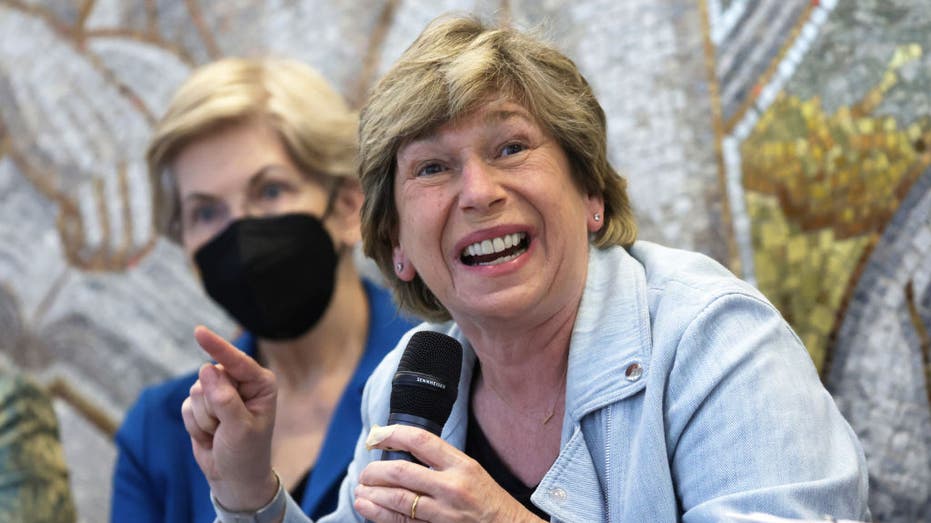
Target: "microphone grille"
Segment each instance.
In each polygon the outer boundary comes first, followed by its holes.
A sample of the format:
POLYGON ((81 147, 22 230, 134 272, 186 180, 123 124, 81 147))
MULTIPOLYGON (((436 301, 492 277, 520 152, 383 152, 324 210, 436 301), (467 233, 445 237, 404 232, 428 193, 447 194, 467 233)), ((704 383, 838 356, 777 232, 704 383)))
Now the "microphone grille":
POLYGON ((456 399, 461 371, 462 347, 456 339, 441 333, 430 331, 420 331, 413 334, 400 360, 397 372, 393 381, 390 405, 391 412, 407 414, 429 419, 441 426, 445 424, 456 399), (399 378, 420 375, 428 382, 435 382, 440 387, 420 386, 409 379, 399 378))

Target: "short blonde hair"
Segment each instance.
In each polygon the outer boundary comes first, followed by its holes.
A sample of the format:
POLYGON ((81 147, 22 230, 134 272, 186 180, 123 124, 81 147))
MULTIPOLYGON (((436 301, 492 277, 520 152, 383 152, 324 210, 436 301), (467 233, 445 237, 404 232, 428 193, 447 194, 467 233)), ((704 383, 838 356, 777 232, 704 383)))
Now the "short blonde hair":
POLYGON ((605 205, 604 225, 591 239, 595 246, 630 245, 636 239, 636 226, 626 190, 626 182, 608 162, 606 121, 604 113, 586 80, 568 57, 540 40, 511 28, 486 26, 474 17, 440 17, 432 21, 375 87, 361 113, 360 128, 360 178, 365 197, 362 213, 362 228, 365 253, 376 261, 402 307, 429 320, 442 321, 449 319, 449 313, 418 276, 411 283, 400 280, 393 271, 393 247, 397 243, 399 219, 393 189, 397 153, 406 142, 475 110, 491 96, 504 96, 524 106, 559 143, 569 158, 573 179, 584 193, 603 196, 605 205))
POLYGON ((147 152, 148 169, 154 195, 154 219, 156 228, 173 240, 180 241, 180 203, 176 180, 170 170, 171 164, 183 148, 195 141, 227 127, 253 121, 269 125, 278 135, 291 158, 304 175, 329 178, 356 177, 358 115, 349 109, 343 99, 316 70, 298 61, 279 58, 226 58, 198 68, 177 90, 165 114, 157 124, 147 152))

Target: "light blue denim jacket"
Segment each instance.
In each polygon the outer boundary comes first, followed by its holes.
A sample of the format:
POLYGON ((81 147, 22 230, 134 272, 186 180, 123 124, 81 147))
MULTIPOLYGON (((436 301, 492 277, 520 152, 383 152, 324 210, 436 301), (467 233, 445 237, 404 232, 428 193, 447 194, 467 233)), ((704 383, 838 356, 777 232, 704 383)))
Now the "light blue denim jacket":
MULTIPOLYGON (((868 519, 866 461, 857 439, 821 383, 806 350, 775 308, 757 291, 705 256, 638 241, 632 248, 591 249, 587 283, 572 334, 560 454, 532 496, 533 502, 552 516, 552 522, 728 522, 728 514, 760 512, 795 518, 868 519)), ((360 472, 381 451, 367 451, 362 441, 373 423, 384 424, 388 414, 390 383, 411 330, 373 373, 363 397, 363 431, 341 492, 339 509, 321 522, 363 521, 352 510, 352 494, 360 472)), ((459 395, 442 437, 458 448, 464 448, 474 353, 455 323, 422 325, 413 330, 439 330, 459 339, 465 348, 459 395)), ((308 521, 296 505, 289 501, 286 523, 308 521)))

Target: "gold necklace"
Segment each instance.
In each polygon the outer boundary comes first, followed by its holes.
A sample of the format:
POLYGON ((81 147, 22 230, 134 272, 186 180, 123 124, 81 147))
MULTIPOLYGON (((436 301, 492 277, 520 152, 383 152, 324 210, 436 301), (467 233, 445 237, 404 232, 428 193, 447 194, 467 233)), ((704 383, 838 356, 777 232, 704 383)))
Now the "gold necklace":
MULTIPOLYGON (((561 380, 560 388, 556 395, 548 412, 544 412, 545 415, 540 425, 545 425, 554 417, 558 403, 564 392, 566 384, 566 379, 568 368, 568 363, 567 361, 561 380)), ((491 383, 483 378, 497 398, 511 410, 529 418, 522 410, 516 408, 507 401, 497 390, 491 383)))

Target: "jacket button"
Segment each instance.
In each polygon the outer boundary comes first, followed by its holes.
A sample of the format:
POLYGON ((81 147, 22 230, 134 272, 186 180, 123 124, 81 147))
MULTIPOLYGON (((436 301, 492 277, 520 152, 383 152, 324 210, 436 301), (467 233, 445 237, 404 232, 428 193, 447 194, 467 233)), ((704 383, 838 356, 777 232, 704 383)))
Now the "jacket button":
POLYGON ((559 502, 564 502, 567 498, 567 493, 564 489, 556 487, 550 490, 549 493, 550 497, 559 502))
POLYGON ((635 362, 628 366, 625 372, 625 376, 627 380, 632 382, 638 380, 642 376, 643 372, 642 366, 639 363, 635 362))

